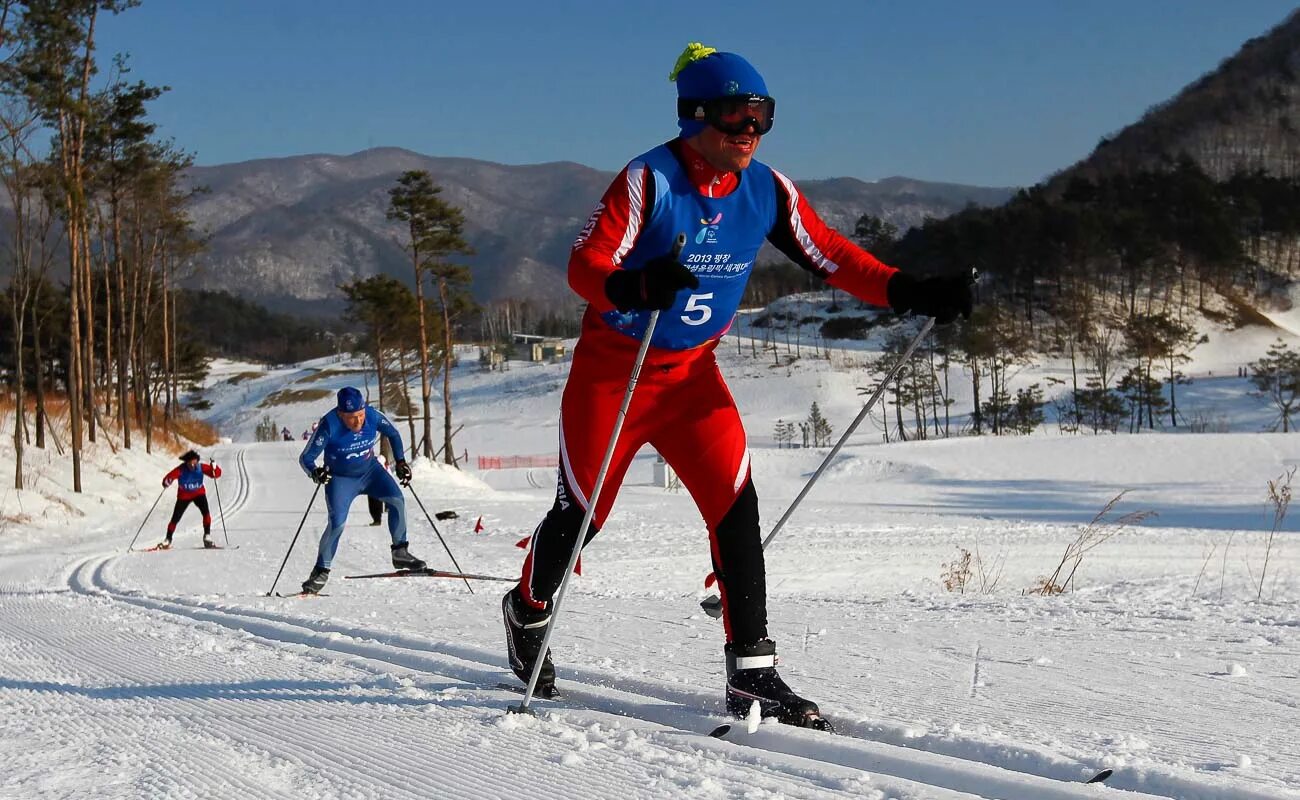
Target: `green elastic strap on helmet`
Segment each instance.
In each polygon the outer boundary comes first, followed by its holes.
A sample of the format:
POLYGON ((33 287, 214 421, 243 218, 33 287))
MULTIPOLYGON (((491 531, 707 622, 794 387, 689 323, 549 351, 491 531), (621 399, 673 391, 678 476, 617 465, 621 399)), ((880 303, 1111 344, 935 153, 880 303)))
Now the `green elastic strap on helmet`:
POLYGON ((691 42, 686 47, 677 60, 668 78, 670 82, 675 82, 678 75, 685 67, 694 62, 717 52, 716 48, 709 47, 697 42, 691 42))

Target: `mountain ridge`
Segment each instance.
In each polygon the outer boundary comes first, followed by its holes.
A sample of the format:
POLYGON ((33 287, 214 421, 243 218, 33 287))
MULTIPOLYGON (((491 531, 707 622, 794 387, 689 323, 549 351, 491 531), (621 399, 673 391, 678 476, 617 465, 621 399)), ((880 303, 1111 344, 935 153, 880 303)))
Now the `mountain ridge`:
MULTIPOLYGON (((616 173, 566 161, 511 165, 462 157, 429 156, 404 148, 384 146, 345 155, 319 153, 192 167, 187 176, 193 186, 207 189, 193 198, 189 210, 197 228, 208 237, 208 248, 195 259, 196 270, 182 281, 186 287, 227 291, 261 301, 271 309, 310 313, 336 313, 343 303, 338 283, 385 273, 409 283, 411 268, 398 239, 399 228, 385 218, 389 190, 403 170, 426 169, 443 190, 442 197, 465 212, 467 238, 477 254, 460 260, 474 273, 473 292, 481 303, 513 297, 552 304, 579 303, 567 286, 565 271, 571 241, 616 173)), ((802 181, 798 184, 827 223, 848 234, 863 212, 881 216, 904 230, 932 216, 945 216, 969 205, 998 205, 1012 195, 1013 188, 974 187, 893 176, 872 182, 846 177, 802 181)), ((774 249, 763 258, 783 258, 774 249)))

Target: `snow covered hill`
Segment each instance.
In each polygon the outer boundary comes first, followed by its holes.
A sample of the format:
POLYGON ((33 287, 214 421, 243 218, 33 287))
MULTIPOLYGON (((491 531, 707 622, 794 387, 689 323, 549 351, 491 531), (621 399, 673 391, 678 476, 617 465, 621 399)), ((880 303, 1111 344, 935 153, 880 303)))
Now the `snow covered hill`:
MULTIPOLYGON (((227 472, 219 482, 228 550, 202 551, 191 511, 171 552, 124 552, 156 496, 170 458, 95 451, 96 477, 81 498, 59 488, 66 466, 52 457, 19 517, 10 491, 0 514, 0 797, 767 798, 1300 798, 1300 543, 1294 518, 1284 519, 1260 584, 1272 515, 1265 484, 1300 459, 1300 438, 1259 432, 1267 415, 1230 367, 1258 356, 1227 336, 1204 350, 1185 402, 1222 410, 1231 432, 1205 435, 1067 436, 1048 430, 1029 438, 964 438, 885 445, 868 424, 851 440, 768 552, 770 615, 785 678, 839 726, 840 736, 739 722, 723 740, 706 736, 723 718, 722 626, 699 609, 709 568, 706 533, 689 496, 652 484, 653 453, 642 452, 602 534, 589 548, 557 626, 553 648, 565 701, 536 701, 536 719, 504 713, 519 697, 495 685, 508 680, 499 599, 508 583, 416 579, 349 581, 341 576, 387 569, 387 538, 357 506, 325 597, 305 600, 265 596, 307 511, 278 589, 291 590, 309 572, 325 509, 295 464, 303 431, 328 408, 339 385, 367 385, 359 362, 329 360, 278 370, 219 363, 203 396, 229 442, 212 452, 227 472), (1067 594, 1029 595, 1095 515, 1124 490, 1114 514, 1157 512, 1084 554, 1067 594), (253 443, 253 430, 265 415, 292 432, 294 442, 253 443), (1102 768, 1115 769, 1105 787, 1082 783, 1102 768), (964 593, 944 587, 964 575, 964 593)), ((469 351, 454 376, 459 448, 470 453, 467 471, 417 461, 413 491, 429 511, 456 510, 438 529, 466 571, 504 577, 517 576, 523 538, 551 504, 553 469, 474 470, 478 455, 552 455, 565 364, 512 364, 508 372, 481 372, 469 351)), ((783 512, 827 450, 775 448, 770 435, 776 419, 802 418, 814 398, 840 433, 861 404, 852 353, 773 366, 730 341, 719 352, 748 426, 765 529, 783 512)), ((410 498, 412 550, 440 568, 452 566, 419 506, 410 498)), ((146 524, 141 544, 161 537, 170 491, 146 524)))

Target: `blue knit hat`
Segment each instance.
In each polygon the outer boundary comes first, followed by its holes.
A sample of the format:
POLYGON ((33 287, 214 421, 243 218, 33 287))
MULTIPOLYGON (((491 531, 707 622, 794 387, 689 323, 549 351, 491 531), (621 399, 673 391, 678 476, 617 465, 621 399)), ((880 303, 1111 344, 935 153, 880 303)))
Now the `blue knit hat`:
MULTIPOLYGON (((689 44, 678 59, 669 79, 677 83, 678 98, 711 99, 740 94, 768 95, 767 87, 763 78, 747 60, 734 53, 716 51, 697 42, 689 44)), ((708 125, 703 121, 688 119, 679 119, 678 124, 683 136, 688 138, 701 132, 708 125)))
POLYGON ((350 413, 362 410, 365 406, 365 401, 363 396, 359 390, 353 387, 344 387, 337 392, 337 410, 347 413, 350 413))

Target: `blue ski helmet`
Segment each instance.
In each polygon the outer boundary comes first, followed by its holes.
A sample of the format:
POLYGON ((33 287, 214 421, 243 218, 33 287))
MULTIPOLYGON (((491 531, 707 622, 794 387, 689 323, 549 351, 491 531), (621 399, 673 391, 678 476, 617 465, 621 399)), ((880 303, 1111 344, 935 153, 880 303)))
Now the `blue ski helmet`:
MULTIPOLYGON (((734 53, 722 52, 692 41, 679 57, 670 76, 670 80, 676 82, 679 100, 692 99, 699 101, 739 95, 768 96, 768 89, 760 73, 744 58, 734 53)), ((690 138, 706 128, 707 122, 679 117, 678 124, 683 136, 690 138)))
POLYGON ((337 409, 342 412, 349 413, 360 411, 365 407, 365 401, 363 396, 359 390, 354 387, 344 387, 337 392, 337 409))

